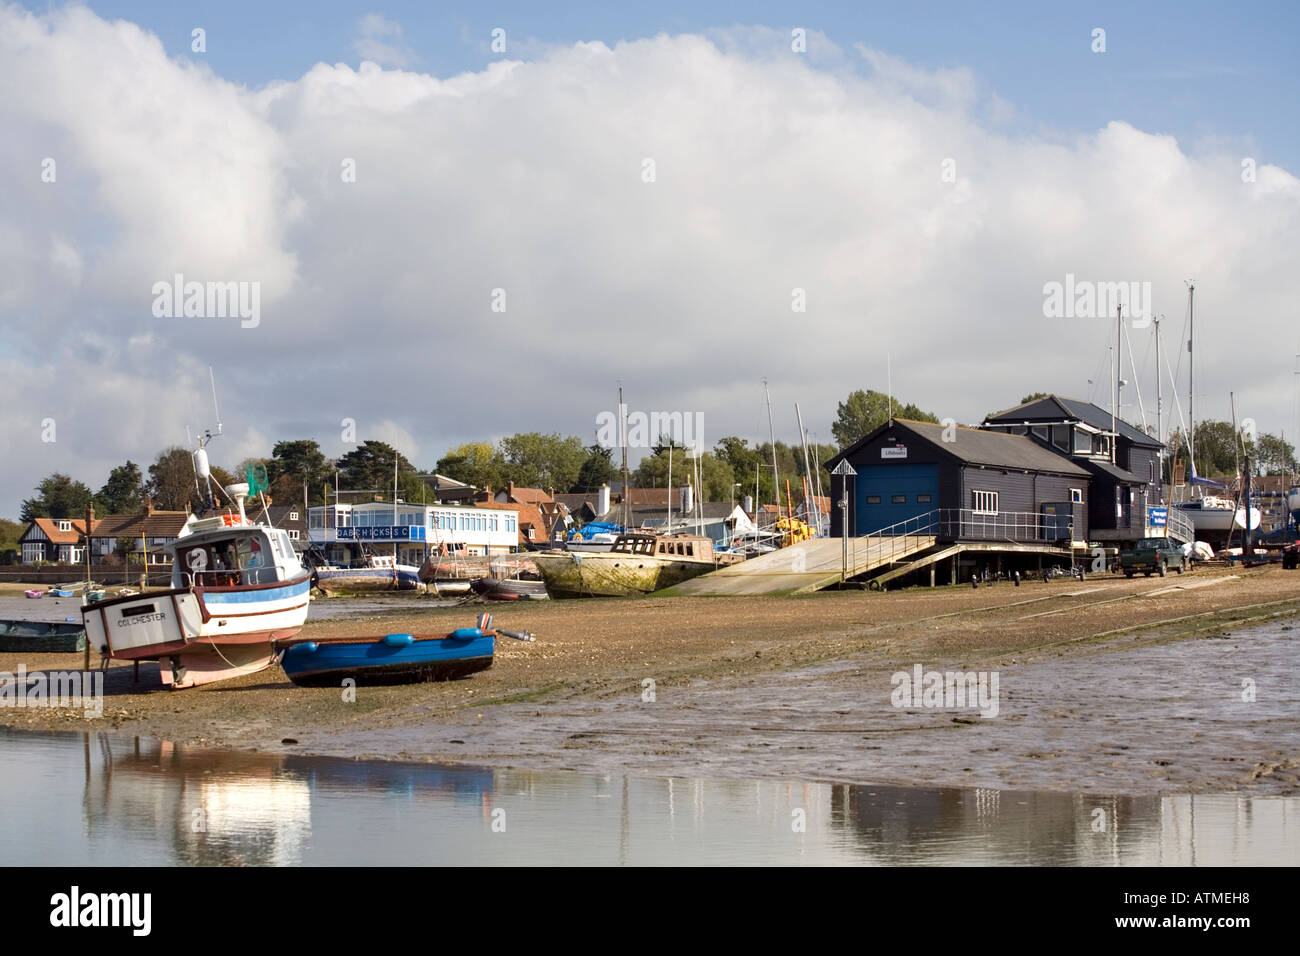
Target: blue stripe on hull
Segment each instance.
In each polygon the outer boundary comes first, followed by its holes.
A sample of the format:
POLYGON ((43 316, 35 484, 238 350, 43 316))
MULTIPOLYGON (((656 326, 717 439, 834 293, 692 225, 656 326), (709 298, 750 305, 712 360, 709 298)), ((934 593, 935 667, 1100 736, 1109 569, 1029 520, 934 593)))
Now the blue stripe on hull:
POLYGON ((310 591, 310 580, 306 579, 298 583, 284 587, 228 592, 203 591, 203 600, 207 605, 228 604, 263 603, 304 596, 310 591))

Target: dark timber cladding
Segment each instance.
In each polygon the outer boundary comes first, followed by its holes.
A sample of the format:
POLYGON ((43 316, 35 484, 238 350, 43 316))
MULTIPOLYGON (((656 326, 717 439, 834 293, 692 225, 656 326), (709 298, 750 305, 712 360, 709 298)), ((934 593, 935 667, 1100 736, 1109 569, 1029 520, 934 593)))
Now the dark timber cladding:
POLYGON ((984 428, 1026 436, 1048 450, 1088 470, 1092 478, 1089 521, 1090 536, 1097 541, 1126 541, 1146 536, 1147 509, 1160 503, 1161 490, 1159 464, 1162 442, 1119 418, 1112 435, 1110 412, 1089 402, 1052 395, 992 415, 984 421, 984 428))
MULTIPOLYGON (((1087 540, 1090 473, 1028 438, 991 431, 897 419, 881 426, 825 463, 830 471, 844 459, 858 472, 850 478, 849 534, 868 534, 905 521, 919 522, 926 514, 939 510, 937 536, 943 540, 1053 542, 1087 540)), ((841 476, 832 476, 832 534, 841 535, 843 480, 841 476)))

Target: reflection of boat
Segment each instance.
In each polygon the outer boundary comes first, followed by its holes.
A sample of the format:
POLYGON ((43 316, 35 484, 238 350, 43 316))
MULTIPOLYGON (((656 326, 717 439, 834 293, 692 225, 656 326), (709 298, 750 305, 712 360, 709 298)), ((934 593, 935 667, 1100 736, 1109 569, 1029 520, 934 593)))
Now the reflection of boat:
POLYGON ((291 681, 301 686, 338 686, 349 678, 359 685, 396 684, 455 679, 491 667, 497 632, 492 629, 490 615, 483 615, 478 627, 460 628, 446 635, 418 636, 407 634, 390 634, 386 636, 312 641, 295 644, 286 649, 280 664, 291 681))
POLYGON ((143 595, 120 596, 86 604, 82 611, 88 637, 107 658, 128 660, 157 659, 164 685, 180 688, 226 679, 265 668, 274 660, 273 642, 293 637, 301 628, 308 614, 310 581, 286 531, 248 521, 243 504, 249 485, 235 484, 226 489, 238 505, 238 513, 200 519, 191 516, 178 538, 165 548, 172 553, 172 588, 143 595))
POLYGON ((326 566, 316 568, 313 573, 314 582, 319 589, 327 594, 343 592, 365 592, 418 589, 420 585, 418 569, 410 565, 398 564, 392 556, 369 555, 363 567, 339 568, 326 566))
POLYGON ((563 551, 546 552, 535 556, 534 560, 552 597, 629 596, 648 593, 668 587, 715 569, 721 563, 729 563, 739 557, 727 554, 716 554, 711 538, 697 535, 657 535, 646 533, 621 534, 608 553, 586 553, 563 551))

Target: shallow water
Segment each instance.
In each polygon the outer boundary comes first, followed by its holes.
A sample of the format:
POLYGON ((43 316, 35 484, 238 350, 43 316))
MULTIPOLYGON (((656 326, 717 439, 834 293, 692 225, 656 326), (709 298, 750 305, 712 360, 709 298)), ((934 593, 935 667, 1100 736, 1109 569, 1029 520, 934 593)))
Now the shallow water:
POLYGON ((1216 795, 1127 797, 980 789, 934 789, 756 780, 705 780, 520 771, 195 750, 151 739, 100 734, 0 731, 0 806, 0 859, 11 865, 277 864, 282 865, 557 864, 904 864, 1293 865, 1300 854, 1300 798, 1216 795))

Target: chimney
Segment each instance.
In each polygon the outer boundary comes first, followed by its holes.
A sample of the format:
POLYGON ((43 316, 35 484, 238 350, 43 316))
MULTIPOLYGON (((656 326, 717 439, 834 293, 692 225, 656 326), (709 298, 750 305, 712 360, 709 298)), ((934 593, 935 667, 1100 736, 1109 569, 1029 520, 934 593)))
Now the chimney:
POLYGON ((151 496, 145 496, 145 512, 146 516, 152 516, 154 509, 153 501, 151 496))
POLYGON ((693 499, 693 489, 689 482, 680 488, 680 505, 682 514, 687 514, 693 511, 694 506, 693 499))
POLYGON ((507 488, 508 496, 508 501, 514 501, 515 486, 512 480, 508 482, 507 488))
POLYGON ((753 495, 745 495, 742 508, 748 514, 753 514, 754 508, 753 495))
POLYGON ((611 508, 611 494, 609 485, 605 482, 600 488, 598 493, 597 510, 597 516, 600 517, 607 515, 611 508))

